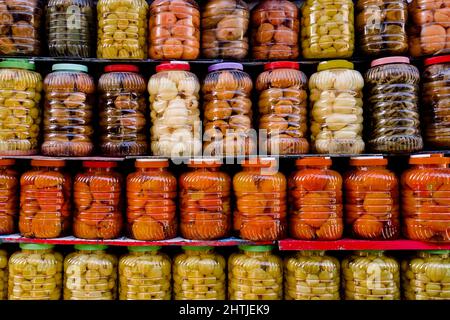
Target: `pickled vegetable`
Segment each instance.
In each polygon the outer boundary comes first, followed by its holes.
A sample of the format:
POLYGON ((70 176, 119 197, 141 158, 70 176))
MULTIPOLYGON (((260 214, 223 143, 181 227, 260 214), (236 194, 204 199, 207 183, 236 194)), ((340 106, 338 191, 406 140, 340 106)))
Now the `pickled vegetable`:
MULTIPOLYGON (((0 235, 5 235, 15 233, 17 228, 17 223, 19 212, 19 180, 18 173, 11 167, 15 164, 15 160, 5 159, 1 159, 0 162, 0 235)), ((0 288, 0 300, 1 298, 1 290, 0 288)))
POLYGON ((8 291, 7 284, 8 286, 8 256, 6 251, 0 249, 0 300, 5 300, 7 299, 8 291))

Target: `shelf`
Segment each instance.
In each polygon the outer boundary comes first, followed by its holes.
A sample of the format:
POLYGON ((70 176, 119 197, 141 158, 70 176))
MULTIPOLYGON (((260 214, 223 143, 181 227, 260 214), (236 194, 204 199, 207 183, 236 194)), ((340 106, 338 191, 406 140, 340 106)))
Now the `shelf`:
POLYGON ((14 156, 2 155, 4 156, 0 156, 0 159, 13 159, 34 160, 58 160, 79 161, 123 161, 127 158, 123 157, 107 157, 101 156, 79 157, 56 157, 37 155, 18 156, 14 156))

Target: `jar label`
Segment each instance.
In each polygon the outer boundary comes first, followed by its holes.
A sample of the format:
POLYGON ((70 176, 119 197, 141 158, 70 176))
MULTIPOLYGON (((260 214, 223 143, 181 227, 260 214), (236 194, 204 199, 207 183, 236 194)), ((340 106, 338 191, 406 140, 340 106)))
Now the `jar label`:
POLYGON ((72 5, 67 8, 66 12, 67 16, 67 29, 70 30, 77 29, 81 29, 81 14, 80 9, 77 5, 72 5))

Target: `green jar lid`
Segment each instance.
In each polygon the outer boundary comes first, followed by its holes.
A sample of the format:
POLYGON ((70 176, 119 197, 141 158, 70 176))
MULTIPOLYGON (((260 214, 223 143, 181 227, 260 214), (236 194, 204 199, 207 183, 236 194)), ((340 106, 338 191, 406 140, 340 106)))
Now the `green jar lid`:
POLYGON ((31 61, 26 59, 6 59, 0 62, 0 68, 13 68, 31 70, 35 70, 35 66, 34 62, 31 61))
POLYGON ((131 252, 141 252, 152 251, 156 251, 161 249, 161 246, 128 246, 128 250, 131 252))
POLYGON ((339 68, 350 69, 354 70, 354 64, 346 60, 329 60, 331 61, 326 61, 319 63, 318 68, 317 66, 317 71, 321 71, 326 70, 339 68))
POLYGON ((450 254, 450 250, 432 250, 428 251, 424 251, 427 253, 433 254, 437 254, 441 255, 450 254))
POLYGON ((54 64, 52 67, 52 71, 69 71, 82 72, 87 73, 88 71, 88 67, 83 65, 77 64, 67 64, 63 63, 65 64, 54 64))
POLYGON ((18 246, 22 249, 29 250, 44 250, 53 249, 54 247, 54 245, 48 244, 44 244, 26 243, 22 243, 18 246))
POLYGON ((89 244, 83 245, 79 244, 81 245, 76 245, 73 247, 77 250, 86 251, 94 251, 101 250, 105 250, 109 247, 106 245, 97 245, 89 244))
POLYGON ((185 250, 198 251, 207 250, 211 250, 214 248, 211 246, 182 246, 182 249, 185 250))
POLYGON ((256 252, 265 252, 273 250, 276 247, 273 245, 239 245, 238 248, 245 251, 256 252))

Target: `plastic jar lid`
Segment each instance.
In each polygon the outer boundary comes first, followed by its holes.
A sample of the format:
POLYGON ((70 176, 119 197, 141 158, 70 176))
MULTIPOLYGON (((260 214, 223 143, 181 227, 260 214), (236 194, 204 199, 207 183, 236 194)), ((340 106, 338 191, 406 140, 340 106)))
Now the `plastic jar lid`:
POLYGON ((242 161, 241 165, 244 167, 259 167, 266 168, 274 166, 276 163, 276 159, 272 157, 265 157, 263 158, 253 158, 242 161))
POLYGON ((445 165, 450 163, 450 159, 443 156, 445 155, 442 154, 422 154, 418 155, 412 155, 409 160, 409 164, 415 164, 413 165, 424 164, 438 164, 445 165))
POLYGON ((0 159, 0 166, 11 166, 15 164, 17 162, 13 159, 0 159))
POLYGON ((261 246, 255 245, 239 245, 238 248, 245 251, 256 252, 266 252, 271 251, 276 247, 273 245, 259 245, 261 246))
POLYGON ((88 67, 83 65, 77 64, 54 64, 52 67, 52 71, 69 71, 82 72, 87 73, 88 71, 88 67))
POLYGON ((83 167, 94 168, 110 168, 117 167, 117 162, 111 161, 83 161, 83 167))
POLYGON ((366 157, 352 157, 350 160, 350 165, 353 166, 385 166, 388 164, 388 160, 386 158, 379 156, 370 156, 366 157))
POLYGON ((326 61, 320 62, 317 68, 317 71, 322 71, 326 70, 339 68, 350 69, 354 69, 354 64, 346 60, 329 60, 331 61, 326 61))
POLYGON ((266 63, 264 66, 264 70, 266 71, 276 69, 286 68, 289 69, 294 69, 298 70, 300 69, 300 65, 298 62, 286 61, 278 61, 274 62, 266 63))
POLYGON ((35 66, 34 62, 31 61, 26 59, 6 59, 0 62, 0 68, 13 68, 31 70, 35 70, 35 66))
POLYGON ((190 71, 190 67, 189 63, 185 62, 171 61, 173 62, 166 62, 162 63, 157 66, 156 67, 156 72, 167 71, 175 70, 180 71, 190 71))
POLYGON ((221 166, 222 164, 220 159, 218 158, 203 158, 199 159, 190 159, 188 163, 188 167, 199 168, 216 168, 221 166))
POLYGON ((297 159, 296 161, 296 165, 299 166, 315 165, 320 166, 330 166, 332 165, 332 161, 330 157, 307 157, 305 158, 297 159))
POLYGON ((156 251, 161 249, 161 246, 128 246, 128 250, 131 252, 143 252, 152 251, 156 251))
POLYGON ((45 166, 54 167, 64 167, 66 163, 65 162, 64 160, 54 160, 52 159, 44 160, 34 159, 36 160, 31 160, 31 165, 34 166, 41 167, 39 166, 47 167, 45 166))
POLYGON ((118 64, 114 65, 109 65, 105 66, 104 71, 107 72, 132 72, 137 73, 139 72, 139 68, 138 67, 134 65, 124 64, 118 64))
POLYGON ((86 251, 92 251, 105 250, 109 247, 106 245, 101 245, 87 244, 83 245, 79 244, 80 245, 76 245, 73 247, 77 250, 86 251))
POLYGON ((169 166, 169 161, 166 159, 137 159, 135 162, 135 167, 138 168, 165 168, 169 166))
POLYGON ((380 58, 372 61, 371 63, 371 67, 373 67, 381 65, 399 63, 410 64, 410 60, 408 57, 398 56, 394 56, 392 57, 380 58))
POLYGON ((450 254, 450 250, 432 250, 428 251, 424 251, 427 253, 433 254, 437 254, 441 255, 450 254))
POLYGON ((27 243, 22 243, 18 246, 22 249, 29 250, 44 250, 53 249, 54 247, 54 245, 49 244, 45 244, 27 243))
POLYGON ((198 251, 207 250, 211 250, 214 248, 211 246, 182 246, 182 249, 185 250, 198 251))
POLYGON ((428 58, 424 60, 424 65, 427 66, 435 64, 444 63, 450 62, 450 55, 446 55, 444 56, 440 56, 428 58))
POLYGON ((242 64, 238 63, 230 62, 225 62, 227 63, 222 63, 214 64, 208 67, 208 72, 211 72, 220 70, 233 69, 242 70, 244 69, 242 64))

